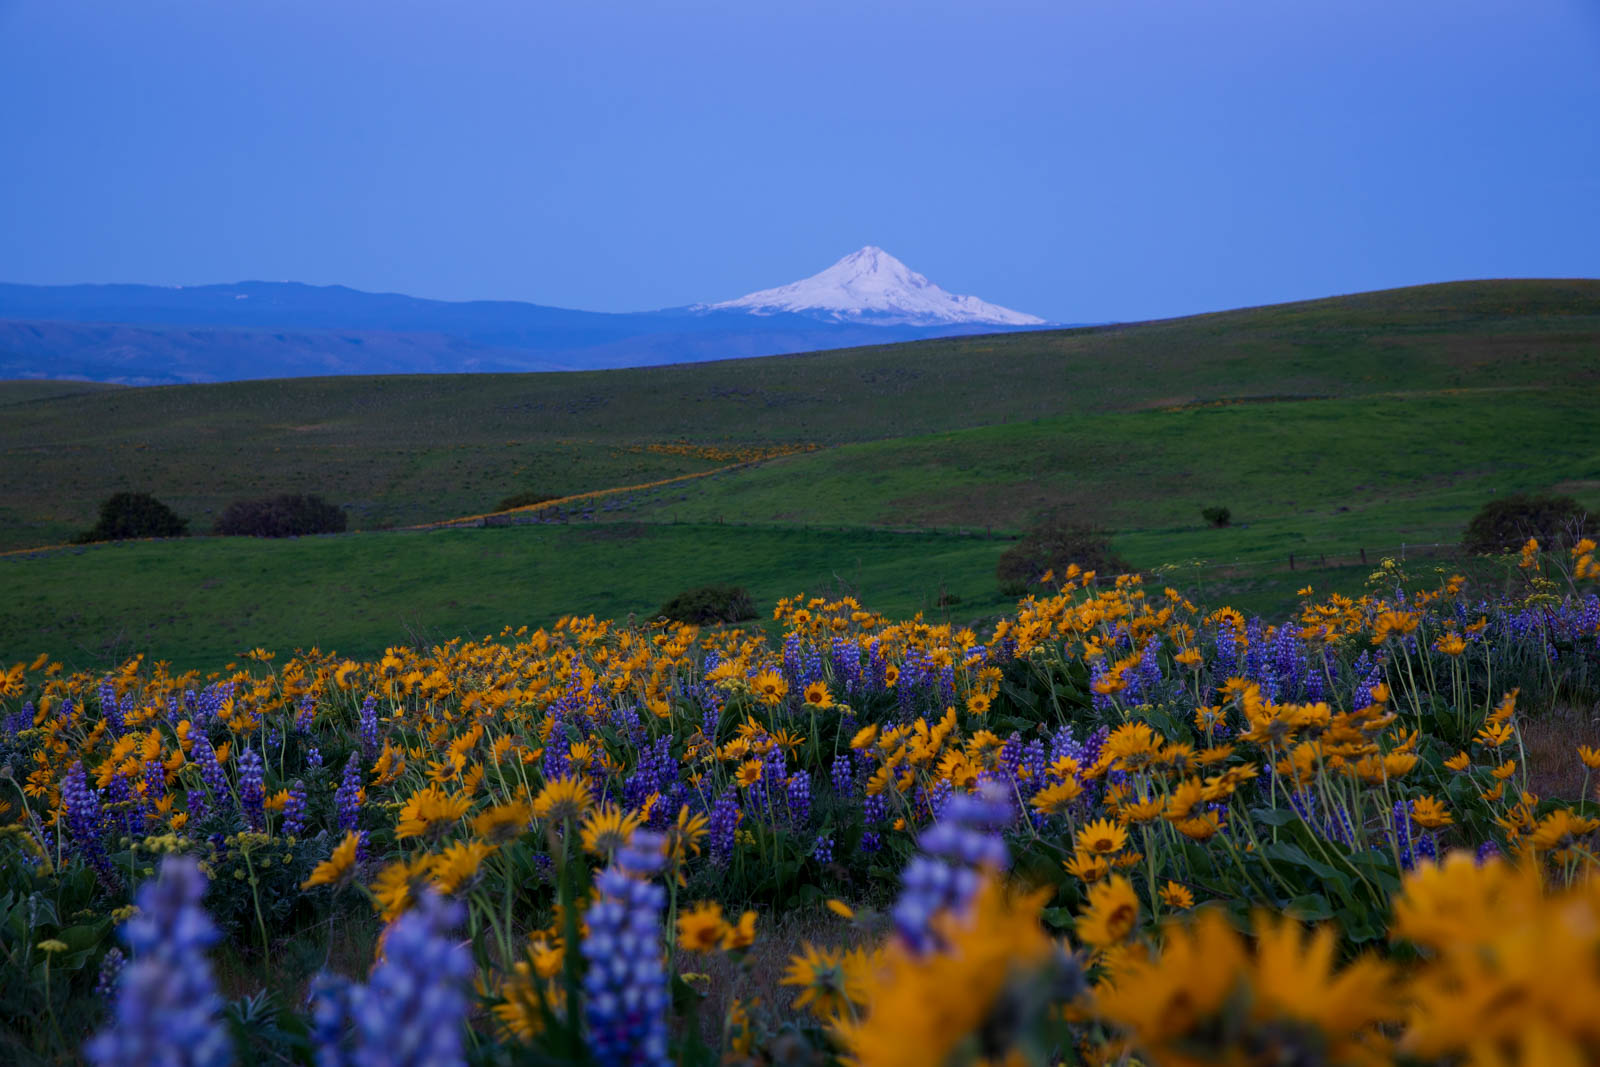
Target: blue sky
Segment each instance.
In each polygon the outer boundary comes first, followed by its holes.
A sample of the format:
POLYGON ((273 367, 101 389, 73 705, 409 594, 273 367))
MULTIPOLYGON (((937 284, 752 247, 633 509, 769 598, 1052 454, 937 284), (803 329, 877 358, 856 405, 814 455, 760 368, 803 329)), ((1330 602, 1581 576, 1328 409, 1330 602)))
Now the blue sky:
POLYGON ((121 281, 175 284, 283 278, 452 299, 509 298, 598 310, 635 310, 727 298, 810 274, 863 244, 879 244, 945 287, 1065 322, 1144 318, 1446 279, 1501 276, 1600 276, 1600 3, 1595 0, 1203 0, 672 2, 589 0, 0 0, 0 280, 40 283, 121 281))

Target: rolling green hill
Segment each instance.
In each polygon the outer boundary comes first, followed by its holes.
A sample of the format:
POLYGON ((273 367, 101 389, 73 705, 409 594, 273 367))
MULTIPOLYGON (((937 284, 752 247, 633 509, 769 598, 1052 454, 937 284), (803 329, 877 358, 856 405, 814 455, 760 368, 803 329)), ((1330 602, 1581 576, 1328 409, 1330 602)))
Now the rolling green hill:
POLYGON ((513 491, 568 493, 642 482, 715 466, 711 460, 628 450, 683 440, 704 445, 845 443, 882 440, 1075 415, 1138 411, 1228 399, 1340 397, 1447 389, 1568 389, 1600 386, 1600 280, 1453 283, 1117 327, 961 338, 794 356, 593 373, 304 379, 89 391, 21 404, 7 403, 20 389, 35 398, 41 383, 0 386, 0 548, 52 543, 91 523, 97 502, 118 489, 150 490, 204 527, 231 498, 275 491, 318 492, 350 507, 355 529, 485 512, 513 491))
POLYGON ((1556 489, 1600 505, 1600 281, 1460 282, 1128 326, 963 338, 795 356, 598 373, 305 379, 130 389, 33 382, 0 385, 0 548, 54 544, 91 524, 98 500, 121 488, 155 492, 203 531, 232 498, 311 491, 350 507, 356 531, 481 513, 515 491, 568 494, 639 485, 759 459, 713 476, 602 496, 570 525, 351 535, 286 542, 196 540, 12 556, 0 564, 11 597, 0 608, 0 660, 46 648, 85 664, 142 647, 198 666, 255 644, 320 644, 363 653, 420 633, 439 636, 549 620, 566 613, 649 611, 680 589, 714 579, 746 583, 759 601, 807 588, 851 588, 884 610, 934 609, 943 593, 954 614, 975 617, 1000 609, 992 570, 1009 534, 1043 508, 1065 507, 1114 531, 1118 551, 1140 568, 1202 559, 1188 586, 1211 599, 1282 611, 1314 560, 1317 583, 1360 586, 1359 556, 1454 540, 1472 511, 1495 494, 1556 489), (1235 526, 1211 530, 1198 512, 1213 503, 1233 510, 1235 526), (956 537, 936 531, 960 528, 996 536, 956 537))

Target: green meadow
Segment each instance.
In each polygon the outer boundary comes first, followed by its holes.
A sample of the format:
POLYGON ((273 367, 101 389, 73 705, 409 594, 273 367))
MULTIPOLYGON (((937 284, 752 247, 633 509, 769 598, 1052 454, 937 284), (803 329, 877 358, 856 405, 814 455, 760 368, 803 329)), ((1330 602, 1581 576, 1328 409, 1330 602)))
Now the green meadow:
POLYGON ((1123 557, 1210 602, 1281 614, 1303 583, 1355 592, 1381 556, 1445 556, 1474 510, 1497 494, 1558 490, 1600 507, 1600 281, 1518 281, 1429 286, 1127 326, 973 337, 795 356, 595 373, 299 379, 135 389, 52 382, 0 382, 0 549, 58 545, 93 523, 98 502, 119 489, 153 492, 203 533, 230 500, 282 492, 315 492, 349 510, 352 534, 278 542, 204 538, 1 556, 0 659, 48 651, 85 666, 139 651, 191 666, 217 665, 248 647, 332 646, 350 655, 583 614, 649 613, 679 590, 713 581, 745 584, 760 604, 800 591, 851 591, 879 610, 977 619, 1003 610, 993 566, 1016 533, 1041 512, 1060 509, 1106 528, 1123 557), (393 529, 482 513, 517 492, 604 494, 552 523, 412 532, 393 529), (811 450, 651 488, 633 489, 793 446, 811 450), (1214 504, 1232 510, 1232 526, 1209 528, 1199 511, 1214 504))

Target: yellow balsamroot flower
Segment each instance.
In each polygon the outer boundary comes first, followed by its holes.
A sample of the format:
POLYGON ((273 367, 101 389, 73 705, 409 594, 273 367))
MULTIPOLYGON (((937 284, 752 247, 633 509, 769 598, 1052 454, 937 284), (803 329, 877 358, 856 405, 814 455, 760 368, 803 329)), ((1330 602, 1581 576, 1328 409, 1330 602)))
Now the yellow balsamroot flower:
POLYGON ((1410 1056, 1429 1061, 1538 1064, 1585 1064, 1600 1045, 1600 1015, 1593 1010, 1600 992, 1600 886, 1591 879, 1548 893, 1534 864, 1513 865, 1497 858, 1478 865, 1470 853, 1457 851, 1436 864, 1421 864, 1407 875, 1395 904, 1394 937, 1408 939, 1428 952, 1405 991, 1409 1007, 1400 1049, 1410 1056))
POLYGON ((1189 921, 1170 920, 1164 927, 1160 954, 1143 957, 1131 952, 1118 957, 1114 982, 1103 982, 1094 991, 1092 1013, 1122 1033, 1121 1050, 1150 1063, 1232 1062, 1240 1047, 1271 1047, 1287 1057, 1341 1064, 1387 1064, 1391 1058, 1382 1026, 1397 1017, 1397 1000, 1387 964, 1365 958, 1336 973, 1337 935, 1328 927, 1307 936, 1298 922, 1256 916, 1257 947, 1253 953, 1221 912, 1204 908, 1189 921), (1295 1046, 1295 1034, 1305 1034, 1305 1048, 1295 1046))
POLYGON ((396 839, 403 839, 442 832, 465 815, 471 806, 469 797, 449 794, 432 784, 412 794, 403 804, 396 828, 396 839))
POLYGON ((1454 819, 1439 800, 1430 794, 1419 798, 1412 805, 1412 819, 1420 826, 1427 829, 1438 829, 1453 823, 1454 819))
POLYGON ((762 772, 762 765, 760 761, 754 759, 750 759, 741 764, 735 776, 737 783, 742 787, 752 786, 761 780, 762 772))
POLYGON ((1534 827, 1528 840, 1536 852, 1556 851, 1569 848, 1579 839, 1600 829, 1600 819, 1578 816, 1568 809, 1557 809, 1544 816, 1534 827))
POLYGON ((1079 852, 1071 859, 1063 862, 1064 870, 1087 884, 1093 884, 1109 872, 1109 865, 1104 857, 1087 853, 1079 852))
POLYGON ((525 800, 515 800, 490 807, 479 813, 472 821, 473 832, 479 837, 493 844, 502 844, 515 839, 527 831, 533 816, 533 809, 525 800))
POLYGON ((943 914, 934 921, 944 950, 919 956, 898 941, 892 942, 878 961, 868 966, 857 1020, 836 1019, 833 1029, 852 1062, 861 1067, 923 1067, 950 1062, 954 1053, 982 1036, 986 1053, 991 1063, 1009 1063, 1033 992, 1061 958, 1053 941, 1045 934, 1038 915, 1049 890, 1021 897, 1010 896, 997 879, 985 878, 966 915, 943 914))
POLYGON ((736 923, 727 924, 719 946, 726 951, 732 951, 747 948, 753 944, 756 938, 756 922, 758 917, 756 911, 745 911, 736 923))
POLYGON ((1092 855, 1105 856, 1121 851, 1127 845, 1127 832, 1123 827, 1107 819, 1101 819, 1087 824, 1076 836, 1075 845, 1078 852, 1092 855))
POLYGON ((1448 769, 1454 772, 1462 772, 1468 769, 1471 764, 1471 757, 1467 752, 1463 751, 1443 762, 1444 766, 1448 769))
POLYGON ((537 818, 559 822, 579 820, 594 805, 593 797, 587 785, 577 777, 567 776, 548 781, 535 799, 533 811, 537 818))
POLYGON ((680 914, 677 921, 677 941, 679 948, 699 953, 709 952, 717 948, 728 925, 723 917, 720 905, 715 902, 700 902, 691 909, 680 914))
POLYGON ((866 1006, 868 958, 860 949, 847 952, 836 949, 819 948, 805 941, 801 953, 792 957, 780 984, 801 989, 791 1006, 797 1009, 805 1008, 818 1018, 826 1021, 847 1016, 854 1010, 866 1006))
POLYGON ((1071 803, 1083 793, 1083 786, 1075 779, 1069 778, 1063 781, 1040 790, 1031 800, 1031 806, 1042 813, 1049 815, 1062 814, 1071 803))
POLYGON ((827 685, 824 681, 819 680, 813 682, 806 686, 803 692, 804 703, 809 707, 817 709, 825 709, 833 706, 834 701, 827 685))
POLYGON ((379 872, 371 887, 375 906, 384 922, 391 922, 410 908, 430 882, 434 857, 428 854, 421 854, 414 857, 398 859, 379 872))
POLYGON ((1587 745, 1578 746, 1577 753, 1580 760, 1587 769, 1600 769, 1600 750, 1587 745))
POLYGON ((1186 837, 1198 842, 1205 842, 1220 832, 1221 827, 1218 815, 1214 812, 1207 812, 1201 815, 1193 817, 1174 824, 1176 829, 1186 837))
POLYGON ((454 894, 470 883, 476 876, 483 860, 496 851, 497 846, 480 841, 454 842, 437 856, 432 857, 430 872, 434 884, 443 893, 454 894))
POLYGON ((1137 926, 1140 910, 1138 897, 1127 878, 1118 875, 1090 887, 1087 905, 1077 921, 1075 929, 1079 941, 1095 949, 1103 949, 1126 939, 1137 926))
POLYGON ((360 834, 355 831, 348 831, 342 841, 335 848, 329 859, 318 864, 300 888, 308 889, 321 885, 343 885, 349 881, 354 872, 357 852, 360 842, 360 834))
POLYGON ((618 806, 606 803, 586 814, 581 827, 581 836, 585 850, 595 856, 608 857, 619 848, 625 845, 635 830, 642 825, 643 820, 636 813, 624 813, 618 806))
POLYGON ((1159 894, 1162 902, 1172 909, 1186 910, 1194 907, 1194 898, 1192 893, 1188 888, 1177 882, 1169 880, 1161 889, 1159 894))
POLYGON ((777 671, 769 668, 758 673, 751 683, 751 690, 761 702, 770 706, 780 703, 788 693, 788 684, 777 671))
POLYGON ((855 912, 850 906, 841 900, 834 898, 830 898, 826 903, 827 908, 836 915, 848 920, 853 920, 855 917, 855 912))

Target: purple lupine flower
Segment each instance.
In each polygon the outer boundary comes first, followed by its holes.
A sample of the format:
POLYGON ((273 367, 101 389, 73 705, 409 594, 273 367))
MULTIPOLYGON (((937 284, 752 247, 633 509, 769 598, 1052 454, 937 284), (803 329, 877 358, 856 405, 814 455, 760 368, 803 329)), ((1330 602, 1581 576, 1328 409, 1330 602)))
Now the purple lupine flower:
POLYGON ((809 820, 811 807, 811 788, 809 772, 802 770, 798 770, 788 779, 786 795, 788 811, 793 824, 797 827, 804 827, 809 820))
POLYGON ((849 753, 839 753, 834 759, 831 770, 831 783, 835 794, 841 797, 848 797, 854 794, 854 778, 849 753))
POLYGON ((818 837, 813 847, 812 857, 822 864, 832 864, 834 857, 834 845, 832 837, 828 835, 823 835, 818 837))
POLYGON ((335 794, 338 826, 341 831, 357 830, 360 814, 360 793, 362 785, 362 774, 359 754, 352 753, 344 769, 340 785, 335 794))
POLYGON ((309 769, 320 769, 323 765, 323 758, 319 748, 314 743, 308 746, 306 758, 306 764, 309 769))
POLYGON ((375 756, 379 749, 379 735, 375 696, 368 695, 359 709, 359 731, 362 749, 369 758, 375 756))
POLYGON ((130 837, 138 836, 143 831, 144 817, 142 806, 136 801, 130 778, 122 774, 116 774, 109 782, 103 798, 107 806, 105 821, 106 828, 130 837))
POLYGON ((926 952, 938 946, 938 938, 932 926, 933 917, 945 911, 961 912, 967 907, 981 882, 981 871, 1005 869, 1010 857, 999 831, 1014 820, 1015 813, 1004 786, 984 784, 978 794, 958 794, 947 804, 944 817, 919 837, 919 850, 902 874, 902 888, 891 913, 898 935, 914 952, 926 952))
POLYGON ((297 707, 294 725, 297 733, 303 735, 308 734, 311 730, 314 718, 314 705, 311 695, 307 693, 302 698, 297 707))
POLYGON ((68 834, 85 862, 94 868, 102 883, 109 888, 118 888, 121 883, 107 855, 103 838, 104 824, 99 792, 90 787, 81 761, 76 761, 61 785, 62 804, 68 834))
POLYGON ((101 683, 98 690, 98 701, 102 719, 106 724, 108 733, 113 737, 119 737, 125 730, 125 722, 121 707, 116 696, 114 684, 108 676, 101 683))
POLYGON ((240 804, 245 821, 250 832, 263 833, 266 827, 264 777, 264 765, 261 755, 253 749, 248 748, 240 755, 239 768, 239 790, 240 804))
POLYGON ((784 637, 781 672, 791 689, 803 688, 806 683, 803 678, 803 669, 801 655, 801 638, 797 632, 790 632, 784 637))
POLYGON ((302 781, 296 780, 289 788, 283 811, 282 834, 288 837, 298 837, 304 832, 306 811, 306 790, 302 781))
POLYGON ((121 936, 134 955, 117 984, 117 997, 111 1023, 83 1046, 86 1058, 98 1067, 138 1064, 156 1067, 219 1067, 233 1060, 231 1044, 220 1014, 223 1002, 216 989, 205 951, 221 936, 201 904, 208 883, 192 856, 169 856, 163 860, 158 877, 145 883, 136 894, 137 912, 122 927, 121 936))
POLYGON ((887 800, 880 794, 865 797, 863 804, 863 820, 864 830, 860 843, 861 852, 869 854, 876 853, 881 847, 881 836, 876 829, 887 817, 887 800))
POLYGON ((214 749, 209 738, 203 730, 195 734, 191 758, 199 767, 208 795, 207 799, 219 809, 226 811, 230 806, 231 795, 228 785, 226 775, 217 759, 214 749))
POLYGON ((312 978, 308 992, 308 1005, 311 1017, 310 1040, 315 1053, 316 1067, 348 1067, 350 1060, 347 1030, 350 1012, 350 991, 353 983, 343 977, 320 972, 312 978))
POLYGON ((126 955, 118 948, 113 946, 106 953, 102 959, 98 972, 95 988, 95 994, 102 999, 110 999, 115 995, 117 983, 126 963, 126 955))
POLYGON ((426 891, 416 906, 393 922, 383 942, 384 957, 366 984, 349 989, 349 1009, 354 1031, 353 1067, 440 1067, 465 1063, 464 1037, 469 985, 474 968, 469 948, 455 933, 466 917, 463 904, 426 891))
POLYGON ((731 787, 717 799, 708 817, 709 847, 711 862, 718 867, 725 867, 731 860, 735 842, 735 836, 741 813, 737 800, 737 790, 731 787))
POLYGON ((669 1063, 667 1023, 668 987, 662 947, 662 913, 665 903, 665 889, 649 879, 664 866, 663 836, 646 831, 636 831, 628 845, 618 851, 611 865, 595 879, 600 898, 585 913, 588 931, 581 948, 587 967, 584 979, 584 1010, 590 1052, 601 1067, 662 1067, 669 1063))
MULTIPOLYGON (((1101 693, 1097 687, 1092 690, 1092 705, 1096 712, 1109 712, 1114 708, 1115 703, 1110 693, 1101 693)), ((1096 659, 1090 670, 1090 676, 1091 686, 1107 678, 1110 672, 1106 665, 1103 657, 1096 659)))
POLYGON ((1212 676, 1218 686, 1237 672, 1237 634, 1231 621, 1225 619, 1217 632, 1215 640, 1216 652, 1212 666, 1212 676))

